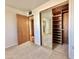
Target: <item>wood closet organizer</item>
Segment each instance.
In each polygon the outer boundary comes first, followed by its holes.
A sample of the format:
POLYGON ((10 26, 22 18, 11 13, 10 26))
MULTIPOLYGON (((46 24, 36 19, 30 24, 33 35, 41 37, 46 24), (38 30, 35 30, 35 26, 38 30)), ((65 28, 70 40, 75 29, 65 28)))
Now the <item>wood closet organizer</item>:
POLYGON ((53 22, 53 43, 63 44, 63 14, 64 12, 68 12, 68 4, 64 5, 61 6, 57 7, 56 7, 52 9, 53 17, 52 16, 53 22))

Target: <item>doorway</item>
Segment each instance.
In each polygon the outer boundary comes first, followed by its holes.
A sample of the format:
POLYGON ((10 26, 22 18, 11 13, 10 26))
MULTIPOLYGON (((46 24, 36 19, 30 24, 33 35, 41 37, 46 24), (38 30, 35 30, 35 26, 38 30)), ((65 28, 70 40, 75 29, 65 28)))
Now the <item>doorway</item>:
POLYGON ((58 48, 57 51, 60 50, 60 51, 63 50, 64 50, 64 51, 66 54, 68 58, 68 15, 69 17, 68 12, 69 11, 68 6, 70 5, 66 4, 65 5, 59 6, 55 8, 52 9, 53 15, 53 49, 56 49, 58 46, 59 50, 58 48), (62 50, 62 48, 63 48, 63 49, 62 50))
POLYGON ((66 5, 62 5, 52 9, 53 16, 52 20, 53 18, 53 25, 52 23, 53 27, 53 48, 55 48, 59 45, 61 44, 68 43, 67 40, 68 42, 68 33, 67 35, 68 31, 68 4, 64 4, 66 5))
POLYGON ((18 43, 19 45, 28 41, 29 41, 29 18, 26 16, 17 14, 16 16, 17 18, 17 26, 18 38, 18 43))
POLYGON ((29 23, 30 35, 30 41, 34 43, 34 16, 32 15, 33 16, 29 16, 29 23))

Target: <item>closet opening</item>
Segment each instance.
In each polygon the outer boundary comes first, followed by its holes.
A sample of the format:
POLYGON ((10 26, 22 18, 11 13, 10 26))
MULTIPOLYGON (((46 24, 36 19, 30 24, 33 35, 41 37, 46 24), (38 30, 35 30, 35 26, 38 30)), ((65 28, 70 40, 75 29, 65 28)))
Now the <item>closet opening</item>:
POLYGON ((59 6, 55 8, 52 9, 53 18, 52 16, 53 23, 52 21, 53 25, 52 23, 53 27, 52 30, 53 28, 53 48, 55 48, 59 45, 62 44, 63 45, 67 45, 68 43, 68 4, 64 4, 66 5, 59 6))

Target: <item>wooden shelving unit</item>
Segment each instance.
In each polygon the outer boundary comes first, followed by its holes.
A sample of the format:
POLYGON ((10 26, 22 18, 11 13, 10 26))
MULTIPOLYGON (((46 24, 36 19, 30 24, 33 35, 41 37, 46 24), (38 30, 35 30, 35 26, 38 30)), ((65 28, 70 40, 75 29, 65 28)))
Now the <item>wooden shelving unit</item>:
POLYGON ((68 4, 64 5, 63 5, 52 9, 53 18, 52 16, 53 24, 53 43, 55 43, 62 44, 63 42, 63 12, 67 12, 68 10, 68 4))
POLYGON ((58 11, 58 7, 57 9, 53 9, 53 18, 52 16, 53 20, 53 43, 56 43, 61 44, 62 42, 62 11, 59 9, 58 11))

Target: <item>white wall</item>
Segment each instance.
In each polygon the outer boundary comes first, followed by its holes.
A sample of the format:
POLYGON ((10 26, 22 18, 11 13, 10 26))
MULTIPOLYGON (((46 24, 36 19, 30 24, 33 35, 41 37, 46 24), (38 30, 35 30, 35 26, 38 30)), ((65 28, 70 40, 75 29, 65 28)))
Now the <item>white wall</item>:
POLYGON ((69 57, 70 59, 74 59, 74 0, 69 0, 69 33, 68 31, 69 35, 69 57))
POLYGON ((35 43, 39 45, 40 45, 40 14, 39 16, 40 11, 47 9, 54 6, 66 1, 68 0, 49 0, 48 2, 44 4, 33 10, 34 18, 35 22, 34 20, 34 26, 35 32, 34 30, 35 34, 35 43))
POLYGON ((17 25, 16 18, 16 14, 19 14, 26 15, 25 12, 17 10, 8 6, 6 6, 6 8, 5 13, 6 11, 5 16, 5 33, 6 31, 5 36, 5 47, 7 48, 18 44, 17 39, 17 25))

